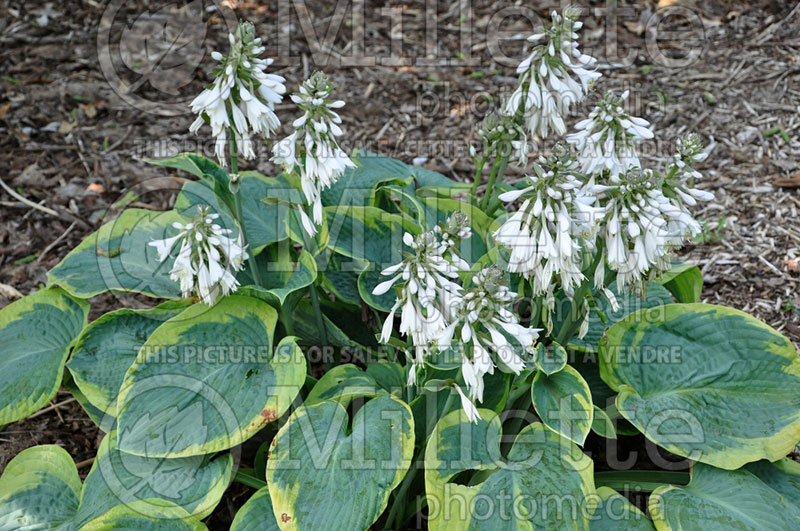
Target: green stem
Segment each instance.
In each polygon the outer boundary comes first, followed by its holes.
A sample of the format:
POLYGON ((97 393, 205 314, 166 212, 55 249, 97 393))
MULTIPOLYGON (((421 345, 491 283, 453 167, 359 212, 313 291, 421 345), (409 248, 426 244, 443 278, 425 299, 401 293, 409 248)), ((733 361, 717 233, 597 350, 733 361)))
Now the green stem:
POLYGON ((593 280, 593 272, 597 267, 603 255, 602 249, 598 248, 585 280, 575 292, 570 307, 569 311, 557 337, 556 342, 564 347, 580 327, 581 310, 583 301, 590 292, 590 287, 593 280))
MULTIPOLYGON (((449 409, 451 406, 454 398, 457 393, 454 389, 450 389, 450 392, 444 406, 443 411, 443 416, 447 414, 449 409)), ((430 418, 426 428, 426 446, 429 438, 435 426, 435 422, 431 423, 430 418)), ((459 373, 457 376, 457 380, 461 373, 459 369, 459 373)))
POLYGON ((279 311, 279 316, 281 321, 288 336, 294 336, 294 331, 292 322, 290 318, 285 310, 281 304, 279 311))
MULTIPOLYGON (((530 394, 531 386, 525 382, 522 386, 509 395, 509 400, 506 402, 512 404, 510 411, 515 411, 521 410, 524 403, 526 413, 532 404, 532 398, 529 396, 524 396, 530 394)), ((519 433, 522 423, 526 420, 524 416, 519 416, 515 413, 515 417, 511 420, 506 433, 511 434, 519 433)))
POLYGON ((499 165, 502 158, 496 155, 491 170, 486 189, 484 192, 484 197, 481 201, 482 204, 484 199, 488 196, 487 193, 491 187, 493 187, 494 182, 499 165))
POLYGON ((384 527, 384 531, 391 529, 400 529, 402 517, 401 505, 405 503, 406 494, 411 485, 416 474, 416 470, 420 465, 422 460, 420 455, 416 457, 412 463, 411 467, 403 481, 390 511, 384 527))
POLYGON ((234 477, 234 481, 238 482, 256 489, 260 489, 268 485, 266 482, 246 473, 244 469, 237 471, 234 477))
POLYGON ((470 199, 472 203, 477 203, 477 189, 479 185, 482 175, 483 168, 485 164, 489 157, 485 155, 481 157, 481 158, 476 168, 476 171, 471 191, 471 199, 470 199))
POLYGON ((531 386, 526 379, 520 386, 510 392, 506 403, 510 403, 512 404, 518 400, 522 396, 529 391, 531 386))
POLYGON ((485 211, 492 196, 493 189, 496 179, 500 183, 508 162, 509 156, 510 155, 506 154, 501 157, 496 158, 483 198, 480 204, 480 209, 485 211))
POLYGON ((233 130, 232 126, 229 130, 229 147, 231 158, 231 169, 233 174, 238 174, 238 149, 235 140, 234 128, 233 130))
POLYGON ((241 196, 238 190, 234 195, 234 199, 235 215, 241 231, 245 245, 247 246, 248 252, 248 262, 254 282, 258 287, 263 287, 259 270, 257 266, 256 257, 254 251, 249 246, 249 239, 243 221, 241 202, 241 196))
MULTIPOLYGON (((244 242, 248 250, 248 263, 250 267, 254 283, 259 287, 263 286, 261 281, 260 274, 257 266, 255 254, 249 246, 249 240, 243 220, 241 201, 241 196, 238 189, 234 195, 234 214, 237 223, 241 231, 244 242)), ((229 146, 231 159, 231 170, 234 175, 238 173, 238 151, 233 130, 233 128, 230 128, 229 146)))

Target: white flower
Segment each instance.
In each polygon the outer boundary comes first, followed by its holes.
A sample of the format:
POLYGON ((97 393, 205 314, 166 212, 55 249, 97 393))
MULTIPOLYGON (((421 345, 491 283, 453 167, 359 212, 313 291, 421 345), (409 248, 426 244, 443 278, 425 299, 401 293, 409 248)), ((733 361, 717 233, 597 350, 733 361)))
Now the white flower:
POLYGON ((231 50, 229 57, 215 51, 211 56, 221 64, 211 72, 217 78, 191 102, 191 110, 199 115, 190 127, 190 132, 197 133, 206 121, 210 124, 215 141, 215 153, 221 164, 225 165, 229 130, 233 135, 239 154, 246 159, 256 158, 250 133, 260 135, 266 139, 281 125, 274 111, 275 104, 280 102, 285 91, 284 77, 266 73, 265 69, 272 64, 273 59, 262 59, 258 57, 265 49, 260 38, 254 38, 254 29, 252 23, 246 22, 239 25, 236 36, 229 34, 231 50))
POLYGON ((649 270, 657 273, 670 267, 669 255, 672 250, 680 246, 685 239, 699 234, 701 226, 678 201, 665 195, 660 184, 651 170, 632 169, 618 176, 619 183, 606 189, 605 217, 602 224, 602 235, 605 240, 608 264, 617 274, 617 283, 620 289, 631 283, 639 287, 649 270))
MULTIPOLYGON (((590 323, 590 313, 587 299, 584 299, 581 310, 583 317, 579 329, 577 336, 578 339, 583 339, 588 332, 590 323)), ((612 299, 608 300, 613 300, 615 304, 616 300, 612 295, 612 299)), ((604 291, 610 293, 607 289, 604 291)))
POLYGON ((458 254, 458 247, 462 241, 471 238, 472 234, 469 217, 461 211, 455 211, 442 223, 434 227, 434 232, 441 237, 442 241, 446 248, 443 255, 460 270, 465 271, 469 270, 469 266, 458 254))
POLYGON ((335 183, 346 169, 355 167, 355 163, 339 148, 336 138, 343 133, 339 126, 341 119, 335 110, 344 106, 344 101, 331 99, 333 85, 323 73, 317 71, 301 85, 298 93, 291 95, 292 99, 304 114, 293 122, 295 131, 274 146, 272 161, 283 166, 287 173, 295 172, 295 166, 299 166, 302 190, 308 205, 312 206, 312 214, 314 221, 318 225, 322 223, 322 213, 321 192, 335 183))
POLYGON ((564 119, 571 105, 582 101, 594 81, 602 75, 593 69, 597 60, 580 52, 578 48, 578 31, 583 24, 577 20, 581 10, 568 5, 560 15, 554 10, 551 15, 552 21, 550 28, 541 28, 538 33, 528 38, 530 42, 541 41, 534 48, 530 55, 519 64, 516 72, 520 75, 518 87, 503 106, 502 113, 514 117, 521 113, 531 134, 546 138, 552 128, 559 136, 567 133, 564 119))
POLYGON ((593 176, 607 170, 612 183, 619 174, 632 167, 642 167, 635 146, 643 140, 652 139, 654 135, 649 127, 650 123, 641 118, 628 115, 623 108, 623 103, 630 93, 626 91, 619 98, 609 91, 601 102, 592 110, 588 118, 577 123, 575 128, 580 131, 566 136, 566 141, 576 147, 581 167, 580 171, 587 175, 593 176))
POLYGON ((317 229, 315 225, 311 219, 305 211, 303 206, 299 205, 292 205, 298 213, 302 226, 304 230, 310 237, 314 237, 317 233, 317 229))
POLYGON ((243 244, 241 231, 235 239, 228 237, 233 231, 229 229, 224 229, 217 224, 218 214, 210 213, 208 207, 200 207, 197 215, 190 223, 184 224, 175 221, 172 226, 180 231, 177 235, 161 240, 154 240, 148 244, 156 248, 159 262, 164 262, 177 242, 181 241, 180 249, 170 271, 170 278, 179 284, 183 297, 189 297, 196 293, 205 303, 212 305, 219 295, 223 296, 235 291, 239 284, 233 273, 242 269, 244 261, 248 256, 243 244))
POLYGON ((473 402, 468 398, 462 390, 457 384, 453 386, 457 392, 460 398, 462 407, 469 421, 475 423, 481 418, 479 413, 473 402))
POLYGON ((415 251, 414 255, 408 257, 403 261, 382 271, 382 275, 393 276, 374 288, 373 295, 384 295, 399 281, 401 283, 400 294, 383 325, 381 341, 386 343, 391 335, 393 318, 397 309, 401 310, 400 332, 409 336, 414 347, 425 347, 438 336, 446 326, 442 306, 452 296, 458 292, 459 287, 454 281, 458 276, 459 268, 442 256, 449 249, 446 244, 438 240, 433 232, 426 232, 414 237, 408 233, 404 234, 403 242, 415 251))
POLYGON ((677 149, 672 166, 667 169, 667 177, 665 185, 665 194, 677 196, 682 203, 689 206, 694 206, 697 201, 707 201, 715 198, 712 193, 692 187, 690 183, 703 177, 699 172, 692 168, 692 165, 705 160, 707 153, 703 151, 702 141, 696 134, 689 134, 685 138, 677 140, 677 149))
POLYGON ((509 309, 517 295, 506 287, 502 271, 495 267, 488 267, 475 274, 472 281, 473 287, 468 289, 456 300, 452 321, 436 340, 439 350, 454 348, 453 342, 454 336, 462 349, 462 375, 472 400, 482 401, 484 389, 483 376, 494 372, 495 364, 492 357, 509 371, 519 374, 526 365, 520 354, 528 351, 536 341, 541 330, 520 325, 517 316, 509 309))
POLYGON ((508 203, 523 198, 522 206, 494 233, 495 240, 511 250, 508 266, 509 272, 520 273, 526 278, 533 278, 534 295, 553 293, 555 277, 559 279, 561 287, 569 296, 584 278, 580 265, 581 251, 593 248, 594 228, 593 222, 598 213, 593 205, 595 198, 584 185, 577 171, 577 165, 569 152, 557 146, 550 158, 540 157, 539 162, 533 165, 534 175, 528 177, 525 188, 500 194, 500 199, 508 203))
MULTIPOLYGON (((408 336, 411 340, 415 354, 412 364, 421 367, 431 342, 437 339, 447 327, 453 306, 459 300, 461 288, 457 282, 459 271, 467 270, 468 266, 455 252, 455 247, 462 239, 471 235, 470 230, 462 225, 469 225, 459 216, 452 216, 435 232, 430 230, 415 237, 408 233, 404 234, 403 242, 414 250, 401 262, 383 270, 381 274, 392 277, 374 287, 373 294, 382 296, 398 283, 399 295, 383 324, 380 339, 381 343, 388 343, 392 334, 396 312, 400 310, 400 333, 408 336), (443 234, 444 241, 437 240, 437 234, 443 234)), ((413 366, 408 378, 415 378, 416 374, 413 366)))

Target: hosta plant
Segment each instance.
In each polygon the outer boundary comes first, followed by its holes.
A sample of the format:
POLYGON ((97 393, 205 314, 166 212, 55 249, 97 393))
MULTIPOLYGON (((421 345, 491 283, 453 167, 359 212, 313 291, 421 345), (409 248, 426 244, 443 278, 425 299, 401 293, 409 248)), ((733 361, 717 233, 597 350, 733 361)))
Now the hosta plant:
POLYGON ((152 163, 192 175, 168 212, 127 209, 82 242, 50 271, 48 286, 0 310, 0 426, 20 420, 46 405, 62 385, 70 390, 104 434, 91 470, 82 482, 70 457, 57 446, 35 446, 16 455, 0 477, 0 529, 203 529, 233 480, 253 489, 231 523, 231 529, 584 529, 792 529, 800 520, 800 465, 786 457, 800 441, 800 361, 790 341, 742 311, 697 302, 703 282, 698 268, 674 262, 672 252, 701 230, 691 208, 714 197, 696 186, 705 152, 698 136, 683 137, 664 165, 652 166, 637 154, 638 145, 655 137, 650 124, 625 106, 626 94, 596 95, 596 60, 579 51, 579 11, 568 6, 530 39, 533 47, 518 68, 519 86, 478 128, 479 143, 470 147, 475 169, 474 185, 367 151, 347 153, 340 147, 342 102, 324 73, 315 73, 290 95, 298 110, 291 118, 275 112, 290 86, 273 72, 251 24, 241 24, 226 56, 215 51, 214 81, 192 102, 194 133, 214 135, 216 162, 189 152, 152 163), (118 309, 88 323, 89 298, 105 292, 138 294, 152 301, 149 309, 118 309), (240 168, 266 139, 278 174, 267 176, 240 168), (587 97, 598 103, 571 131, 565 115, 587 97), (527 177, 513 184, 503 179, 509 163, 520 167, 527 177), (620 462, 619 448, 638 448, 647 459, 620 462), (533 153, 530 139, 556 140, 546 152, 533 153))

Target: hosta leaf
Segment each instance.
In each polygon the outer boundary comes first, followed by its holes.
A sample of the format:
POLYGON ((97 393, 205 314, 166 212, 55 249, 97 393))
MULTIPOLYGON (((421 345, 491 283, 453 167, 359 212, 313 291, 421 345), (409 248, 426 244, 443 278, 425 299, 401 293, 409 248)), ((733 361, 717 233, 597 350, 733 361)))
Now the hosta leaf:
POLYGON ((419 224, 425 226, 425 208, 421 202, 414 193, 413 186, 402 187, 395 185, 384 185, 379 188, 379 192, 385 196, 385 202, 400 212, 410 216, 419 224))
POLYGON ((536 422, 521 430, 505 460, 500 452, 501 422, 496 413, 480 409, 481 417, 476 424, 471 423, 460 408, 439 420, 427 446, 425 456, 425 478, 430 530, 495 529, 589 529, 589 521, 586 509, 595 489, 592 474, 593 462, 570 442, 536 422), (475 475, 468 485, 453 480, 467 470, 484 471, 475 475), (544 510, 545 505, 555 499, 565 501, 564 510, 544 510))
MULTIPOLYGON (((301 300, 294 308, 292 312, 292 319, 295 333, 302 338, 301 344, 325 348, 335 347, 353 349, 362 349, 360 345, 354 341, 323 312, 322 316, 323 326, 325 327, 327 343, 324 343, 317 322, 312 303, 308 300, 301 300)), ((332 355, 332 352, 323 352, 324 355, 332 355)))
POLYGON ((330 237, 329 247, 336 252, 348 257, 371 261, 371 269, 377 271, 401 261, 403 249, 409 250, 402 242, 405 231, 414 235, 420 233, 420 227, 410 219, 394 214, 390 214, 375 207, 327 207, 325 211, 330 237))
POLYGON ((0 478, 0 529, 9 531, 21 529, 54 529, 71 521, 78 507, 81 485, 77 470, 69 454, 63 449, 54 445, 44 445, 30 448, 22 451, 9 462, 0 478))
POLYGON ((280 529, 274 514, 268 487, 263 487, 254 494, 237 512, 231 526, 230 531, 277 531, 280 529))
POLYGON ((186 219, 173 210, 161 212, 142 209, 128 209, 94 233, 88 236, 63 259, 48 275, 49 281, 62 287, 75 296, 85 299, 110 290, 135 292, 154 297, 175 298, 180 296, 179 284, 168 277, 173 261, 169 258, 163 262, 159 262, 156 249, 148 244, 152 241, 176 235, 178 231, 171 226, 173 222, 187 223, 186 219))
POLYGON ((354 159, 358 166, 346 170, 336 183, 321 193, 323 206, 333 206, 344 205, 360 207, 373 205, 376 187, 380 184, 395 181, 401 182, 412 174, 410 167, 398 160, 364 151, 355 154, 354 159))
POLYGON ((595 309, 590 310, 588 333, 581 340, 576 337, 571 340, 569 347, 596 352, 599 344, 608 328, 634 311, 661 306, 673 302, 669 292, 660 284, 653 282, 647 284, 645 295, 640 296, 627 290, 619 291, 615 280, 607 287, 614 295, 619 306, 618 310, 614 311, 612 305, 602 293, 595 293, 598 308, 606 316, 608 323, 603 322, 595 309))
POLYGON ((266 246, 288 238, 287 227, 290 209, 284 202, 302 203, 302 195, 283 175, 273 178, 263 176, 254 172, 242 172, 239 191, 242 203, 242 214, 251 248, 257 253, 266 246), (284 203, 264 201, 268 198, 279 199, 284 203))
POLYGON ((694 303, 698 301, 702 293, 703 281, 702 273, 698 267, 690 264, 675 264, 670 270, 664 273, 659 282, 681 303, 694 303))
POLYGON ((578 444, 583 444, 591 428, 594 416, 594 410, 589 387, 580 374, 572 366, 566 365, 561 371, 548 375, 543 372, 538 372, 534 378, 531 388, 531 394, 534 406, 541 419, 550 429, 578 444))
POLYGON ((201 155, 193 153, 180 153, 170 158, 158 160, 146 160, 152 164, 186 171, 199 178, 201 184, 213 192, 213 202, 208 204, 214 207, 215 212, 222 213, 223 209, 219 207, 218 198, 229 210, 233 208, 234 198, 229 186, 230 178, 228 172, 213 161, 201 155))
POLYGON ((271 455, 267 463, 267 480, 277 522, 281 529, 323 529, 360 530, 369 528, 383 512, 391 492, 404 477, 412 459, 414 448, 414 424, 410 408, 404 403, 388 396, 380 396, 369 401, 354 415, 351 432, 347 436, 348 416, 344 407, 330 400, 296 410, 275 438, 271 455))
POLYGON ((597 492, 599 502, 593 513, 590 527, 590 531, 615 531, 621 529, 633 531, 650 531, 655 530, 653 523, 634 505, 624 497, 609 487, 598 487, 597 492))
POLYGON ((326 253, 318 255, 317 260, 318 269, 323 278, 322 284, 326 289, 334 294, 338 300, 357 306, 361 306, 361 298, 359 292, 358 279, 361 272, 368 267, 369 262, 365 260, 355 259, 328 250, 326 253))
POLYGON ((120 450, 149 457, 181 457, 206 454, 232 447, 246 440, 268 423, 278 418, 291 404, 305 380, 305 358, 290 336, 285 338, 272 354, 272 336, 277 318, 276 311, 263 300, 235 295, 221 299, 213 307, 197 304, 160 326, 148 339, 125 377, 118 402, 120 450))
POLYGON ((614 400, 616 396, 615 391, 609 387, 600 375, 598 356, 597 352, 588 350, 573 350, 569 352, 570 364, 578 371, 587 383, 591 392, 593 403, 604 409, 614 404, 614 400))
POLYGON ((800 517, 800 508, 747 470, 724 470, 700 463, 693 465, 691 480, 686 487, 666 486, 660 487, 654 491, 649 500, 650 513, 658 530, 699 529, 711 531, 746 530, 771 530, 780 531, 796 528, 800 517))
MULTIPOLYGON (((141 457, 119 451, 116 447, 116 432, 111 432, 101 442, 95 462, 85 480, 75 521, 79 523, 85 523, 107 512, 117 505, 138 502, 153 498, 174 503, 199 519, 208 516, 219 502, 232 477, 233 458, 229 453, 213 458, 209 456, 198 456, 173 459, 141 457)), ((158 509, 154 507, 148 509, 147 514, 158 509)))
POLYGON ((165 159, 150 159, 146 160, 149 164, 181 170, 212 183, 218 182, 227 185, 227 172, 223 169, 215 162, 201 155, 184 152, 165 159))
POLYGON ((335 367, 326 372, 314 386, 304 401, 304 405, 311 406, 326 400, 334 400, 345 406, 355 397, 373 397, 387 392, 378 385, 374 378, 353 364, 343 364, 335 367))
POLYGON ((368 363, 365 372, 372 377, 380 387, 394 395, 400 397, 404 394, 407 379, 404 367, 394 362, 380 362, 368 363))
POLYGON ((765 460, 747 464, 745 469, 757 476, 763 482, 786 498, 792 504, 800 508, 800 463, 787 458, 785 458, 772 463, 765 460))
POLYGON ((565 349, 559 344, 555 342, 546 347, 543 343, 539 343, 534 353, 534 363, 538 369, 547 375, 551 375, 563 370, 567 362, 568 355, 565 349))
POLYGON ((366 260, 370 262, 358 278, 358 289, 360 297, 368 304, 379 310, 388 311, 395 299, 394 289, 381 296, 372 295, 373 289, 387 278, 380 275, 381 270, 402 260, 404 250, 411 251, 402 241, 404 233, 418 234, 421 228, 409 218, 387 213, 382 210, 372 207, 361 208, 357 207, 341 208, 330 207, 326 209, 330 238, 329 247, 337 253, 353 258, 366 260))
MULTIPOLYGON (((433 427, 438 420, 450 412, 461 409, 460 400, 453 387, 444 386, 435 391, 431 388, 429 392, 420 392, 410 405, 415 419, 417 439, 421 440, 427 436, 426 430, 432 431, 433 427), (445 412, 445 407, 448 403, 448 398, 452 395, 448 408, 445 412)), ((491 374, 484 375, 484 382, 485 388, 483 401, 478 404, 481 408, 498 413, 502 412, 507 403, 511 385, 512 375, 496 370, 491 374)), ((449 370, 436 370, 428 372, 428 379, 442 382, 453 378, 463 390, 466 386, 462 376, 458 375, 457 369, 449 370)))
POLYGON ((595 405, 593 406, 594 416, 591 427, 594 432, 603 437, 610 439, 617 439, 617 434, 616 429, 612 420, 604 410, 595 405))
MULTIPOLYGON (((196 494, 198 500, 214 500, 212 505, 207 501, 195 505, 196 511, 213 509, 224 489, 206 482, 207 473, 194 466, 195 477, 187 469, 176 474, 176 470, 186 466, 186 460, 177 460, 163 469, 158 465, 145 467, 149 478, 135 478, 125 467, 131 467, 130 456, 125 456, 128 462, 110 465, 108 450, 102 444, 98 457, 82 489, 76 465, 67 452, 56 445, 43 445, 24 450, 9 463, 0 479, 0 529, 11 531, 23 529, 49 529, 90 531, 120 529, 198 530, 207 528, 182 508, 169 501, 154 498, 140 499, 152 490, 146 484, 160 483, 162 487, 175 489, 174 485, 167 487, 163 479, 180 480, 190 494, 196 494), (122 479, 134 481, 121 489, 108 489, 122 479)), ((218 458, 219 463, 206 465, 206 470, 224 465, 228 480, 231 473, 232 457, 218 458)), ((133 466, 134 471, 144 472, 141 467, 133 466)), ((184 501, 189 497, 183 492, 184 501)))
POLYGON ((381 295, 374 295, 373 290, 378 284, 388 279, 386 276, 381 275, 380 271, 374 270, 365 270, 359 276, 357 282, 359 294, 360 298, 371 307, 384 312, 389 312, 397 300, 397 295, 395 289, 391 289, 387 292, 381 295))
POLYGON ((800 439, 800 359, 789 341, 770 327, 745 313, 728 308, 703 304, 675 304, 662 307, 660 312, 639 311, 625 318, 611 328, 600 350, 601 376, 612 389, 618 391, 616 406, 620 413, 650 439, 673 453, 729 470, 760 459, 777 460, 791 451, 800 439))
MULTIPOLYGON (((269 178, 254 172, 241 172, 239 193, 241 197, 243 221, 250 245, 249 249, 258 254, 265 246, 284 240, 288 237, 287 225, 290 209, 285 203, 265 202, 266 197, 295 203, 302 202, 300 194, 284 176, 269 178)), ((175 203, 175 208, 181 210, 186 209, 194 205, 207 205, 220 214, 223 226, 234 229, 233 220, 227 207, 221 206, 212 189, 202 182, 193 181, 185 184, 175 203)))
POLYGON ((188 307, 184 301, 165 303, 152 310, 141 310, 121 309, 104 315, 90 324, 77 339, 67 365, 76 385, 92 406, 112 417, 116 416, 116 402, 125 374, 135 360, 140 348, 155 329, 165 321, 175 316, 188 307))
POLYGON ((372 349, 378 350, 382 349, 376 337, 377 330, 380 325, 380 320, 376 321, 373 315, 364 308, 355 309, 344 307, 336 301, 329 301, 324 295, 321 301, 321 309, 324 315, 342 331, 352 342, 357 344, 356 350, 349 352, 350 357, 344 361, 359 361, 366 363, 371 360, 386 358, 388 353, 384 350, 380 352, 371 352, 372 349))
POLYGON ((82 526, 81 531, 114 531, 118 530, 133 531, 137 530, 150 531, 156 529, 160 531, 194 531, 207 530, 206 526, 191 516, 182 508, 164 500, 154 499, 146 499, 126 505, 118 505, 105 514, 82 526))
POLYGON ((87 323, 89 304, 84 301, 75 300, 60 288, 50 288, 39 291, 12 303, 0 310, 0 402, 0 426, 14 422, 34 412, 46 404, 56 393, 61 382, 64 364, 68 355, 70 344, 87 323))
POLYGON ((447 188, 469 188, 470 186, 465 183, 461 183, 453 180, 438 172, 420 166, 410 165, 411 174, 416 182, 418 188, 426 187, 447 188))
POLYGON ((249 262, 238 278, 243 286, 263 292, 266 297, 262 297, 276 307, 283 306, 288 296, 311 285, 317 277, 317 265, 313 257, 303 249, 295 260, 288 253, 280 253, 277 249, 270 247, 258 255, 257 260, 260 274, 261 286, 247 286, 254 283, 249 262))
POLYGON ((62 386, 69 391, 93 422, 99 427, 108 429, 107 424, 114 422, 114 419, 94 406, 76 385, 70 372, 66 370, 62 382, 62 386))

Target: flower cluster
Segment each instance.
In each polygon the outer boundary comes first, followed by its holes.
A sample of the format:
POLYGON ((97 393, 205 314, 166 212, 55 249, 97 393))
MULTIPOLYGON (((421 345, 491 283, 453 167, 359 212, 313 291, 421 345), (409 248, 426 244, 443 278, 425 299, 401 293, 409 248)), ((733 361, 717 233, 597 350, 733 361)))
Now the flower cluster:
POLYGON ((523 204, 494 234, 496 241, 512 249, 507 270, 532 279, 534 295, 545 295, 549 304, 553 302, 554 277, 559 277, 561 287, 569 296, 584 278, 581 269, 581 256, 582 246, 593 243, 593 222, 597 214, 597 208, 593 206, 596 197, 589 193, 577 171, 577 163, 568 150, 558 145, 550 157, 540 157, 538 162, 532 165, 534 174, 528 177, 524 188, 500 194, 500 199, 506 202, 512 202, 522 198, 523 204))
POLYGON ((519 373, 526 365, 519 353, 531 349, 538 336, 539 330, 522 326, 510 308, 517 296, 504 285, 503 272, 495 267, 485 268, 472 278, 472 288, 464 289, 458 282, 458 273, 469 269, 468 265, 457 253, 456 249, 461 241, 470 237, 469 219, 462 212, 456 212, 433 230, 414 237, 406 233, 403 241, 415 251, 401 262, 384 270, 382 274, 393 277, 378 285, 372 292, 380 296, 395 286, 399 295, 382 327, 381 342, 389 343, 393 329, 395 312, 401 310, 400 333, 409 336, 415 351, 409 375, 408 386, 416 384, 416 374, 431 346, 435 346, 440 351, 452 349, 461 354, 461 371, 468 394, 455 385, 464 409, 471 420, 476 421, 478 417, 474 402, 483 400, 484 374, 492 374, 497 364, 509 372, 519 373), (455 348, 451 344, 456 333, 461 348, 455 348))
POLYGON ((714 197, 710 193, 693 187, 693 182, 701 176, 692 166, 705 158, 701 142, 695 134, 679 140, 677 152, 664 174, 650 169, 643 169, 636 150, 637 144, 654 137, 648 121, 628 114, 622 107, 628 92, 619 97, 609 92, 587 118, 576 124, 577 132, 566 136, 567 142, 577 150, 577 162, 570 152, 557 146, 551 156, 533 164, 534 175, 528 177, 525 187, 501 194, 500 198, 507 202, 524 199, 520 209, 508 218, 494 235, 497 242, 511 249, 508 270, 530 278, 534 295, 544 295, 548 308, 552 310, 554 277, 560 277, 560 287, 570 299, 576 287, 583 283, 582 258, 589 253, 603 252, 594 272, 594 285, 615 305, 614 295, 603 285, 606 265, 617 274, 617 286, 633 285, 640 289, 644 280, 670 268, 669 254, 687 239, 699 234, 701 227, 687 208, 714 197), (598 235, 604 245, 597 246, 598 235))
POLYGON ((191 103, 191 110, 199 115, 189 128, 195 134, 205 122, 209 122, 215 141, 215 153, 221 164, 225 165, 229 129, 238 151, 246 160, 255 158, 251 134, 260 135, 266 138, 281 125, 274 111, 275 105, 280 102, 285 91, 284 77, 266 73, 265 69, 272 64, 273 59, 262 59, 257 57, 265 51, 260 38, 255 38, 253 25, 248 22, 240 23, 235 36, 229 33, 231 51, 228 57, 216 51, 211 56, 220 63, 212 72, 215 77, 214 82, 200 93, 191 103))
POLYGON ((575 125, 578 132, 566 136, 566 141, 576 147, 581 165, 580 171, 588 175, 597 175, 608 169, 608 176, 613 182, 619 174, 633 167, 642 167, 636 149, 636 145, 646 139, 652 139, 654 135, 647 121, 641 118, 630 116, 622 107, 629 94, 626 90, 620 98, 609 91, 602 100, 590 113, 588 117, 575 125))
POLYGON ((478 128, 478 135, 482 142, 487 155, 502 149, 510 142, 513 151, 510 155, 510 160, 516 162, 523 167, 527 164, 530 147, 525 133, 512 116, 493 111, 492 110, 483 120, 478 128))
MULTIPOLYGON (((648 272, 652 275, 668 270, 670 266, 669 254, 687 239, 695 236, 701 232, 701 227, 678 197, 668 197, 665 192, 669 189, 654 171, 633 168, 618 176, 619 183, 606 188, 607 199, 602 229, 607 248, 608 266, 617 273, 617 283, 620 288, 630 284, 639 286, 648 272)), ((694 199, 709 200, 713 198, 712 194, 699 190, 691 189, 689 197, 694 205, 694 199)), ((689 195, 675 188, 671 188, 680 195, 689 195)))
POLYGON ((594 81, 602 75, 593 69, 597 60, 580 52, 577 41, 582 22, 578 21, 581 9, 567 5, 560 16, 556 11, 552 11, 552 25, 527 38, 531 42, 539 42, 528 57, 518 65, 519 85, 501 109, 504 114, 515 116, 521 113, 531 134, 546 138, 552 128, 558 135, 564 135, 567 131, 564 119, 571 105, 582 101, 594 81))
POLYGON ((321 192, 335 183, 347 168, 355 167, 354 161, 340 149, 336 138, 343 133, 340 127, 341 119, 335 110, 344 106, 344 101, 331 99, 333 85, 323 73, 316 72, 302 84, 298 92, 291 96, 293 101, 304 114, 293 122, 294 132, 274 146, 272 161, 283 166, 287 173, 293 173, 298 165, 300 169, 301 185, 307 204, 311 206, 314 222, 318 225, 322 223, 322 211, 321 192))
POLYGON ((381 283, 372 291, 374 295, 386 294, 397 282, 397 299, 382 327, 381 342, 388 343, 393 329, 395 312, 401 308, 400 332, 410 338, 415 351, 414 364, 409 373, 409 385, 416 383, 416 369, 420 367, 431 343, 437 339, 449 324, 452 313, 452 302, 458 298, 461 289, 457 281, 459 271, 467 271, 470 266, 457 254, 457 248, 461 241, 472 236, 468 218, 462 212, 456 212, 432 231, 422 233, 415 237, 408 233, 404 234, 403 242, 413 250, 401 262, 383 270, 381 274, 394 277, 381 283))
POLYGON ((702 161, 707 157, 707 153, 703 151, 703 146, 699 137, 695 134, 689 134, 685 138, 677 140, 677 150, 672 164, 667 170, 667 177, 664 188, 665 194, 678 200, 685 205, 694 206, 698 200, 705 201, 713 199, 713 194, 690 186, 691 182, 703 176, 691 166, 702 161))
POLYGON ((189 297, 196 293, 207 304, 212 305, 219 295, 223 296, 235 291, 239 284, 233 273, 242 269, 243 263, 248 257, 240 231, 236 238, 230 238, 231 229, 225 229, 216 223, 220 214, 210 213, 209 207, 200 207, 196 216, 191 222, 184 224, 175 221, 172 226, 180 231, 177 235, 161 240, 154 240, 148 244, 156 248, 160 262, 166 261, 177 242, 181 242, 178 253, 170 273, 170 278, 180 284, 180 288, 184 297, 189 297))
POLYGON ((460 270, 468 271, 469 265, 458 254, 457 249, 461 242, 470 238, 472 234, 468 216, 461 211, 454 211, 444 222, 434 227, 433 232, 440 236, 445 247, 444 256, 460 270))
POLYGON ((506 288, 503 271, 493 266, 484 269, 474 275, 471 288, 460 291, 460 296, 455 300, 451 322, 436 340, 439 350, 453 348, 453 337, 457 337, 462 353, 462 375, 471 399, 479 402, 483 400, 484 387, 483 378, 485 374, 492 374, 496 365, 489 353, 494 353, 495 360, 509 371, 519 374, 525 367, 525 362, 518 353, 522 351, 530 352, 541 330, 520 325, 517 316, 509 309, 518 295, 506 288))
POLYGON ((401 308, 400 333, 408 335, 416 351, 416 362, 420 364, 430 342, 438 338, 446 326, 445 315, 448 311, 446 301, 457 294, 459 286, 453 281, 458 278, 459 264, 447 260, 444 256, 450 246, 438 239, 433 230, 414 236, 405 232, 403 240, 405 244, 413 249, 414 253, 409 255, 401 262, 382 270, 384 276, 395 275, 374 288, 373 295, 383 295, 399 282, 397 299, 382 327, 381 341, 387 343, 392 334, 395 312, 401 308))

